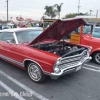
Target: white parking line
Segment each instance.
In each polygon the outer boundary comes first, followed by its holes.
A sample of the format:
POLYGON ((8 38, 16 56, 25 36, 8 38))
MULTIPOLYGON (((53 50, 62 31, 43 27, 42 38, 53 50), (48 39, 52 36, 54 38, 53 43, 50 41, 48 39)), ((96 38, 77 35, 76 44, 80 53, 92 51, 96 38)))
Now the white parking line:
POLYGON ((100 69, 100 67, 97 67, 89 64, 85 64, 83 65, 88 66, 94 68, 100 69))
POLYGON ((99 72, 100 72, 100 70, 96 70, 91 68, 86 67, 82 67, 84 68, 92 71, 99 72))
POLYGON ((84 64, 85 66, 83 68, 93 71, 98 72, 100 72, 100 67, 97 67, 93 65, 89 64, 84 64))
POLYGON ((11 81, 19 86, 25 90, 33 95, 41 100, 50 100, 46 98, 40 94, 29 88, 23 84, 13 78, 2 71, 0 69, 0 74, 1 74, 7 78, 11 81))
POLYGON ((7 91, 8 91, 11 96, 17 98, 19 100, 27 100, 25 99, 18 94, 19 93, 15 94, 17 93, 9 87, 4 83, 1 81, 0 82, 0 86, 2 87, 7 91))

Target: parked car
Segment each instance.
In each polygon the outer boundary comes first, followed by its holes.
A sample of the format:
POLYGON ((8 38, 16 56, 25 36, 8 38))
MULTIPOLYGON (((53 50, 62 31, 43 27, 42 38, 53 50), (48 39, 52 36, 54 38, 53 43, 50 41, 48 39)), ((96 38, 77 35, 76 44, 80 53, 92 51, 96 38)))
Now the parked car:
POLYGON ((2 24, 0 24, 0 30, 2 30, 2 24))
POLYGON ((84 32, 85 34, 83 34, 83 38, 81 40, 81 44, 88 45, 88 46, 92 46, 92 48, 91 55, 95 63, 100 64, 100 27, 98 27, 94 26, 93 29, 92 34, 91 31, 91 27, 89 26, 88 25, 87 30, 89 30, 84 32), (87 33, 88 34, 86 34, 86 33, 87 33))
POLYGON ((100 38, 100 27, 94 27, 93 29, 92 36, 96 38, 100 38))
POLYGON ((78 33, 76 37, 75 34, 77 33, 73 33, 71 39, 72 43, 75 43, 75 41, 77 41, 78 40, 77 44, 78 43, 79 44, 85 45, 93 47, 92 48, 90 55, 92 56, 94 62, 100 65, 100 27, 98 26, 99 27, 92 25, 88 25, 90 24, 86 25, 88 24, 84 25, 81 32, 80 31, 80 27, 78 28, 79 30, 78 31, 79 35, 78 33), (78 37, 77 38, 77 39, 74 38, 78 37), (74 41, 72 40, 76 40, 74 41))
POLYGON ((2 29, 9 29, 7 25, 8 24, 3 24, 2 27, 2 29))
POLYGON ((0 58, 5 60, 25 70, 27 70, 27 72, 30 78, 35 82, 44 82, 45 78, 46 80, 46 75, 50 76, 52 79, 56 79, 59 78, 59 77, 69 73, 75 72, 81 69, 85 62, 89 61, 92 58, 89 56, 91 49, 91 47, 80 45, 73 44, 68 42, 62 41, 62 38, 70 33, 78 27, 85 24, 84 20, 80 19, 69 19, 67 20, 59 20, 57 21, 44 31, 42 33, 42 29, 38 28, 24 28, 8 29, 0 31, 0 58), (68 26, 67 28, 65 27, 68 26))

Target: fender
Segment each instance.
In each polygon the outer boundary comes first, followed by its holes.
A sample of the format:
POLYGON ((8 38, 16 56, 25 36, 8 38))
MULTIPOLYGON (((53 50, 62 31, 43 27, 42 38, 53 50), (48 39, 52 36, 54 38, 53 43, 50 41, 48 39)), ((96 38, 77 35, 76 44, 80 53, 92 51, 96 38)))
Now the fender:
POLYGON ((91 55, 95 52, 99 51, 100 53, 100 48, 95 48, 97 49, 93 49, 90 54, 91 55))
POLYGON ((44 71, 40 65, 40 64, 33 60, 29 59, 24 59, 23 63, 25 67, 25 62, 28 61, 32 62, 36 64, 40 67, 43 72, 44 72, 44 71))

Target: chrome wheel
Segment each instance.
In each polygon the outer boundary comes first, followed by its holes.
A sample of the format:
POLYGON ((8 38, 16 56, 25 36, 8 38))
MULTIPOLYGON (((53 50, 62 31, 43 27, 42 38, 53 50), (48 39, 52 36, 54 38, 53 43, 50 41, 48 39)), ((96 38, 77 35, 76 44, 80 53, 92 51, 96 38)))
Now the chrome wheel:
POLYGON ((97 53, 95 56, 95 58, 96 62, 100 63, 100 53, 97 53))
POLYGON ((41 72, 39 68, 36 64, 32 63, 30 65, 29 63, 28 69, 28 73, 30 77, 33 81, 39 81, 41 78, 41 72))
POLYGON ((32 81, 39 83, 43 83, 46 79, 46 77, 42 70, 41 71, 41 67, 37 64, 33 62, 30 62, 27 67, 27 72, 32 81))
POLYGON ((95 63, 100 64, 100 52, 96 52, 95 54, 94 52, 93 59, 95 62, 95 63))

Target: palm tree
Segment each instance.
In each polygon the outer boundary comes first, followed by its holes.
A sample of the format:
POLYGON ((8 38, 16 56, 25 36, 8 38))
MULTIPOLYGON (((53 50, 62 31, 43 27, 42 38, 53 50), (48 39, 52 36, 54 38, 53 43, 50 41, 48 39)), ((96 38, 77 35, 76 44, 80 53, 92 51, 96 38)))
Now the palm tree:
POLYGON ((60 14, 63 3, 59 4, 61 5, 55 4, 54 7, 56 7, 58 15, 58 18, 60 18, 60 14))
POLYGON ((53 6, 48 6, 46 5, 44 9, 46 10, 44 14, 45 15, 51 18, 51 19, 56 17, 57 14, 55 8, 54 10, 53 6))

